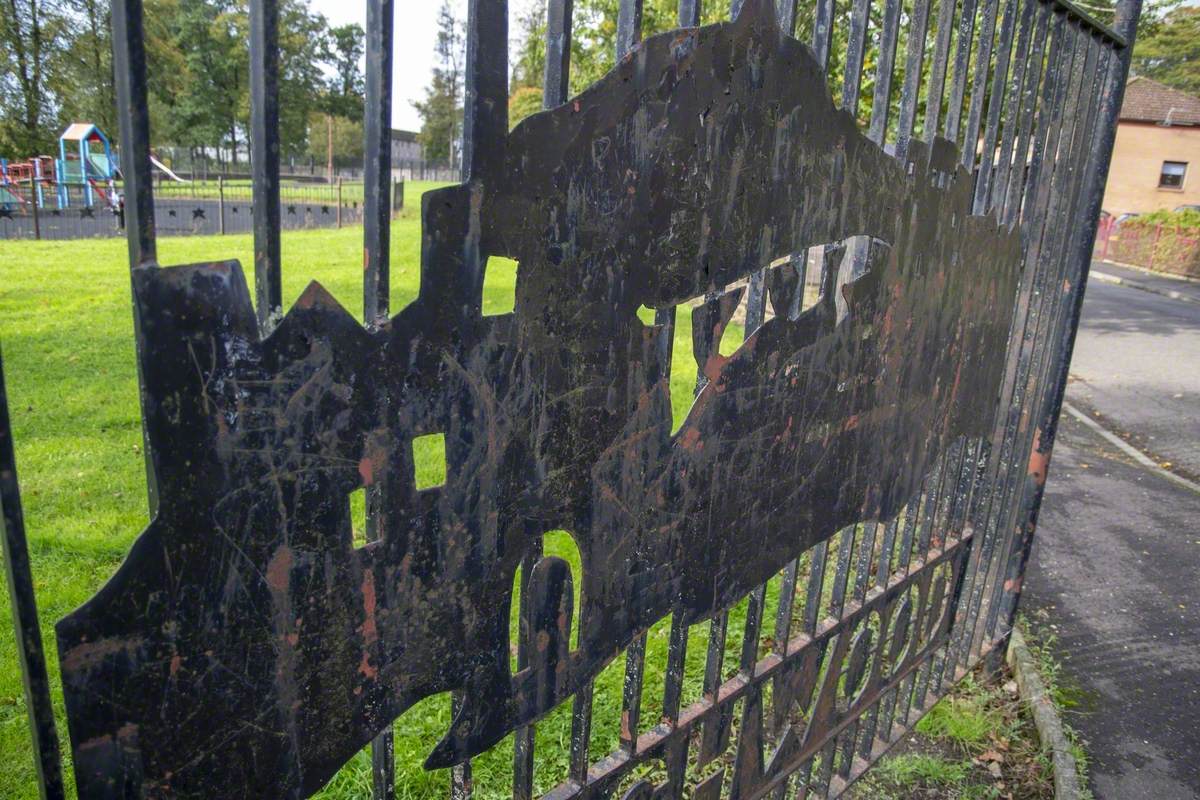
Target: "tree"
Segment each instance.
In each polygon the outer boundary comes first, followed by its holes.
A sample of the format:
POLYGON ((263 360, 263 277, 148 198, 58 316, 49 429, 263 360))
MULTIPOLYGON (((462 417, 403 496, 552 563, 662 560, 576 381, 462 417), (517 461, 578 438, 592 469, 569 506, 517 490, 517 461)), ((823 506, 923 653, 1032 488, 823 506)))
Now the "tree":
POLYGON ((61 44, 62 19, 55 5, 44 0, 3 0, 4 12, 0 16, 0 39, 4 71, 0 79, 0 98, 4 112, 0 121, 0 149, 17 157, 21 157, 50 151, 56 135, 49 124, 54 111, 53 100, 47 85, 47 62, 61 44))
POLYGON ((532 88, 541 89, 543 83, 546 57, 546 8, 544 3, 537 0, 530 0, 530 4, 517 15, 516 22, 517 49, 513 62, 510 90, 514 92, 523 88, 532 88))
MULTIPOLYGON (((322 15, 313 13, 307 0, 281 0, 279 10, 280 79, 279 94, 280 145, 282 155, 302 154, 307 144, 309 115, 321 109, 321 97, 327 86, 324 69, 331 59, 329 30, 327 21, 322 15)), ((247 126, 249 118, 247 113, 245 118, 247 126)))
MULTIPOLYGON (((245 36, 248 31, 248 23, 242 6, 234 0, 178 0, 178 6, 168 29, 172 47, 180 56, 184 73, 181 80, 162 84, 150 83, 165 111, 163 118, 164 128, 157 131, 157 136, 191 148, 226 147, 232 154, 233 163, 237 163, 238 146, 243 140, 249 65, 245 36)), ((150 63, 147 71, 150 76, 158 73, 161 65, 150 63)))
POLYGON ((327 159, 331 150, 342 163, 353 162, 361 162, 364 154, 364 133, 361 118, 349 118, 338 116, 333 116, 318 112, 310 116, 307 148, 305 155, 319 162, 327 159))
POLYGON ((115 136, 117 127, 115 93, 111 55, 110 8, 108 0, 64 0, 61 5, 64 22, 62 43, 49 63, 48 87, 58 101, 60 125, 72 121, 88 121, 115 136))
POLYGON ((353 118, 362 117, 365 88, 364 76, 360 66, 365 47, 365 35, 363 29, 355 23, 331 28, 327 47, 328 59, 334 73, 326 82, 324 94, 324 104, 326 112, 338 116, 353 118))
MULTIPOLYGON (((328 182, 334 181, 335 151, 361 159, 363 151, 363 129, 360 121, 355 127, 354 121, 362 118, 364 105, 365 83, 359 64, 364 52, 364 31, 356 23, 330 29, 326 48, 333 73, 326 82, 319 104, 324 116, 324 140, 328 182), (347 131, 356 131, 357 143, 347 142, 347 131)), ((316 155, 318 139, 314 137, 314 128, 310 119, 309 134, 309 155, 316 155)))
POLYGON ((1135 46, 1133 60, 1133 71, 1179 90, 1200 96, 1200 8, 1193 6, 1173 8, 1163 14, 1160 20, 1153 20, 1138 37, 1135 46))
POLYGON ((455 165, 459 154, 459 135, 462 116, 462 86, 463 64, 465 58, 463 26, 455 16, 448 0, 444 0, 438 16, 438 34, 435 50, 437 60, 430 85, 425 89, 425 100, 412 103, 422 118, 422 127, 419 137, 427 159, 434 161, 445 161, 455 165))
POLYGON ((529 86, 525 86, 517 89, 511 96, 508 103, 509 126, 510 130, 516 127, 521 121, 530 116, 537 113, 543 109, 543 93, 542 89, 529 86))

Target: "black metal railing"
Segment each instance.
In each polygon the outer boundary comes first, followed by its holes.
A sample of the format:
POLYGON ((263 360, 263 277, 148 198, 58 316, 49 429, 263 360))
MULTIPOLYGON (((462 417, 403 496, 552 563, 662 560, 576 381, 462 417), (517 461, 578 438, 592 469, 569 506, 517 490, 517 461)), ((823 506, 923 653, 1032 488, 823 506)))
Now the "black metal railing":
MULTIPOLYGON (((938 251, 938 258, 960 270, 979 269, 979 281, 996 280, 988 300, 961 310, 971 320, 939 340, 946 348, 989 320, 1004 327, 1008 345, 975 355, 996 365, 995 398, 963 398, 956 395, 960 373, 938 374, 928 397, 911 392, 931 408, 950 394, 960 404, 985 403, 987 432, 958 436, 943 433, 945 448, 917 446, 887 464, 860 502, 877 510, 821 534, 798 551, 779 544, 798 519, 774 520, 745 549, 784 554, 770 578, 727 603, 722 587, 741 586, 738 570, 759 555, 734 553, 715 566, 706 607, 704 580, 696 586, 679 577, 677 563, 651 564, 676 582, 669 591, 656 584, 642 551, 623 553, 599 578, 587 572, 597 567, 584 558, 580 641, 603 640, 610 650, 580 654, 561 641, 572 626, 571 572, 506 515, 520 515, 508 506, 496 506, 510 526, 497 544, 480 533, 466 548, 460 530, 429 542, 407 532, 408 562, 427 558, 437 569, 419 575, 429 598, 459 574, 448 565, 462 558, 474 587, 493 564, 512 558, 504 537, 524 543, 513 685, 493 681, 491 654, 438 650, 485 609, 465 599, 462 618, 419 600, 427 595, 370 585, 371 609, 377 596, 400 616, 427 615, 439 625, 423 642, 446 669, 410 691, 413 683, 396 682, 387 690, 367 681, 380 669, 364 643, 360 676, 329 673, 323 698, 342 706, 359 702, 352 687, 379 692, 354 721, 375 735, 371 749, 374 797, 393 797, 392 720, 417 698, 451 690, 457 721, 430 764, 450 767, 450 796, 469 797, 473 790, 471 758, 509 729, 515 733, 512 796, 549 797, 836 797, 896 743, 959 678, 1004 650, 1021 596, 1021 584, 1043 494, 1141 0, 1120 0, 1111 29, 1064 0, 883 0, 882 15, 872 16, 871 0, 852 0, 848 17, 823 0, 802 11, 794 1, 734 0, 727 16, 746 25, 677 36, 666 67, 644 46, 640 0, 621 0, 616 28, 617 77, 566 107, 570 85, 573 2, 548 0, 545 108, 555 111, 533 124, 546 135, 589 135, 600 118, 620 121, 670 97, 674 83, 689 79, 692 57, 717 58, 706 47, 744 45, 755 52, 746 56, 747 75, 768 73, 774 58, 788 62, 798 82, 812 58, 821 75, 841 74, 837 105, 861 128, 862 146, 851 135, 825 149, 841 149, 841 167, 807 172, 815 197, 856 152, 888 154, 851 201, 842 196, 802 213, 853 216, 846 207, 868 205, 895 170, 906 170, 911 190, 944 204, 956 186, 968 185, 965 204, 939 230, 984 230, 1000 250, 1014 236, 1019 268, 1012 273, 1012 295, 1004 293, 1002 254, 983 250, 938 251), (625 660, 617 749, 594 753, 596 671, 619 651, 625 660), (553 787, 534 782, 541 749, 564 746, 554 741, 537 741, 537 722, 552 708, 571 703, 569 767, 553 787), (656 623, 670 624, 660 708, 643 709, 648 629, 656 623), (701 697, 685 703, 689 643, 706 628, 701 697), (625 606, 607 606, 605 620, 588 610, 608 582, 629 581, 625 606), (805 53, 783 44, 776 52, 770 28, 812 31, 805 53), (609 102, 621 82, 636 84, 651 72, 661 80, 638 97, 609 102), (665 614, 645 619, 660 593, 670 594, 665 614), (912 480, 913 491, 882 499, 888 489, 912 480)), ((489 205, 488 193, 532 172, 538 155, 522 151, 522 161, 508 130, 507 4, 501 0, 470 0, 463 186, 427 202, 421 300, 392 318, 388 260, 392 192, 388 125, 391 104, 392 0, 367 0, 364 222, 364 335, 389 357, 392 369, 408 363, 407 380, 372 384, 371 412, 381 415, 351 473, 383 469, 372 446, 388 452, 388 468, 409 476, 373 484, 366 476, 368 544, 356 558, 400 563, 397 494, 423 509, 422 514, 464 515, 460 495, 410 492, 412 455, 394 455, 388 425, 405 425, 412 436, 467 426, 487 403, 507 403, 508 385, 451 396, 443 408, 416 389, 437 397, 440 386, 480 368, 462 342, 512 335, 512 349, 567 335, 567 326, 593 322, 558 318, 554 309, 521 305, 538 300, 535 248, 523 252, 504 205, 489 205), (505 318, 480 323, 477 291, 491 255, 520 255, 516 317, 522 334, 505 318), (443 350, 422 350, 422 331, 439 331, 443 350)), ((862 275, 882 273, 884 259, 866 230, 848 231, 843 241, 811 242, 785 262, 794 276, 761 261, 738 272, 712 263, 713 282, 688 304, 666 300, 654 307, 653 342, 638 365, 657 365, 649 383, 668 382, 677 361, 688 360, 671 352, 681 309, 710 324, 716 336, 695 333, 697 407, 716 402, 725 380, 733 381, 717 348, 734 304, 743 304, 747 348, 762 347, 769 320, 816 321, 844 314, 850 287, 862 275), (804 287, 821 286, 820 299, 806 299, 804 287)), ((251 107, 257 332, 237 330, 256 347, 285 320, 281 292, 276 0, 251 0, 251 107)), ((125 223, 136 295, 161 280, 154 241, 161 222, 150 172, 141 0, 115 0, 112 17, 126 188, 125 223)), ((4 506, 6 561, 25 675, 33 740, 45 797, 63 796, 54 714, 45 672, 9 429, 0 381, 0 487, 4 506)), ((539 175, 551 175, 530 191, 563 192, 575 204, 538 233, 556 269, 614 230, 631 234, 619 245, 666 253, 632 234, 633 227, 575 228, 597 201, 564 165, 572 156, 564 139, 539 144, 552 160, 539 175)), ((77 775, 95 793, 106 768, 144 793, 161 764, 129 748, 120 756, 134 761, 100 763, 79 756, 83 745, 73 727, 77 775)), ((509 453, 510 462, 471 461, 473 494, 463 504, 487 504, 511 482, 525 480, 523 454, 509 453)), ((295 741, 296 728, 276 731, 288 744, 273 746, 295 761, 280 771, 281 797, 311 794, 310 775, 330 767, 295 741)), ((713 158, 671 163, 681 184, 704 169, 714 182, 745 167, 707 141, 690 143, 713 158)), ((674 197, 671 185, 639 181, 666 163, 622 163, 627 196, 674 197)), ((814 139, 840 124, 835 113, 825 114, 819 100, 805 94, 792 120, 773 120, 781 128, 807 121, 814 139)), ((152 305, 134 303, 142 368, 159 366, 162 343, 143 333, 144 324, 165 325, 152 305)), ((76 670, 68 703, 72 726, 90 724, 101 714, 85 705, 88 672, 76 670)), ((168 459, 157 452, 149 429, 147 472, 154 518, 159 507, 158 474, 168 459)), ((504 495, 524 509, 526 526, 548 525, 563 509, 530 511, 541 497, 504 495)), ((506 363, 515 382, 568 369, 557 362, 506 363)), ((631 485, 650 474, 648 451, 628 440, 631 485)), ((561 356, 602 362, 620 331, 606 328, 592 351, 561 356)), ((605 425, 605 415, 618 414, 610 395, 593 398, 587 429, 605 425)), ((702 21, 700 0, 680 0, 678 25, 694 29, 702 21)), ((550 414, 531 449, 551 447, 557 429, 577 430, 550 414)), ((708 494, 748 492, 772 476, 752 473, 735 487, 709 485, 708 494)), ((623 144, 611 137, 586 141, 596 164, 623 144)), ((837 430, 827 427, 809 431, 803 445, 836 447, 837 430)), ((710 113, 702 107, 659 116, 663 129, 710 113)), ((160 386, 142 389, 147 426, 162 425, 152 403, 160 386)), ((252 791, 213 773, 212 796, 252 791)), ((749 157, 768 164, 789 158, 782 138, 771 153, 763 148, 749 157)), ((501 435, 507 420, 460 435, 471 442, 501 435)), ((905 387, 920 384, 920 363, 888 364, 906 374, 905 387)), ((887 211, 853 218, 874 221, 916 202, 901 196, 887 211)), ((562 490, 553 470, 538 475, 538 491, 562 490)), ((664 146, 653 128, 640 129, 638 147, 664 146)), ((930 222, 917 217, 897 224, 900 239, 930 222)), ((911 275, 932 268, 919 252, 908 266, 911 275)), ((738 237, 734 192, 726 235, 738 237)), ((340 728, 323 731, 329 737, 367 743, 340 728)), ((366 622, 355 622, 345 636, 368 638, 366 622)), ((683 300, 685 290, 659 287, 659 297, 683 300)), ((744 440, 746 452, 774 446, 766 440, 744 440)), ((836 491, 810 502, 841 507, 836 491)), ((295 335, 295 327, 283 332, 306 342, 327 326, 295 335)), ((886 337, 883 315, 865 338, 886 337)), ((60 627, 60 648, 82 646, 60 627)), ((703 551, 674 552, 678 560, 703 559, 703 551)), ((940 284, 931 283, 922 302, 936 302, 940 284)), ((407 579, 409 566, 385 573, 393 581, 407 579)), ((298 314, 321 308, 319 299, 307 298, 298 314)), ((941 418, 933 419, 925 441, 934 441, 941 418)), ((597 492, 635 491, 604 482, 597 492)), ((337 347, 351 347, 349 333, 338 332, 337 347)), ((841 433, 867 422, 839 420, 841 433)), ((921 305, 932 319, 946 308, 921 305)), ((503 348, 478 361, 503 360, 503 348)), ((836 354, 817 366, 834 370, 836 354)))

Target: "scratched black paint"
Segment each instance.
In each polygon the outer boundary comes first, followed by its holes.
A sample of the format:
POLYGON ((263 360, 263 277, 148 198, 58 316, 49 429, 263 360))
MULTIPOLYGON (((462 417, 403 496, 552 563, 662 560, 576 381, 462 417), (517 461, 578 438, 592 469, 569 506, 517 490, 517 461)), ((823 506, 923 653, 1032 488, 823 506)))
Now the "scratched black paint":
POLYGON ((835 109, 809 48, 780 33, 768 2, 747 2, 737 22, 653 37, 584 95, 522 123, 503 144, 503 169, 424 197, 421 296, 390 320, 368 331, 314 283, 267 338, 261 338, 240 264, 232 262, 134 270, 147 426, 161 506, 120 571, 96 597, 58 625, 59 652, 81 795, 210 796, 215 781, 234 794, 305 797, 414 702, 439 692, 463 690, 461 711, 428 760, 431 768, 463 761, 566 699, 653 623, 676 610, 689 622, 707 618, 756 587, 809 547, 850 523, 893 518, 952 443, 992 433, 1021 259, 1019 233, 972 212, 973 185, 951 144, 911 142, 902 164, 859 133, 851 116, 835 109), (819 304, 798 314, 796 272, 787 264, 767 274, 774 314, 728 359, 700 344, 718 340, 739 296, 723 288, 794 252, 857 235, 873 237, 872 257, 827 271, 819 304), (663 309, 708 297, 695 311, 698 368, 708 382, 675 435, 656 331, 635 315, 640 306, 663 309), (582 575, 551 559, 530 574, 535 639, 545 644, 515 676, 509 667, 508 607, 515 569, 542 532, 569 530, 583 555, 582 575), (519 260, 516 309, 510 316, 482 317, 480 264, 501 255, 519 260), (416 491, 411 441, 434 431, 446 433, 448 480, 441 489, 416 491), (378 492, 380 542, 352 546, 347 495, 364 485, 378 492), (569 649, 570 617, 579 613, 579 647, 569 649), (582 586, 582 608, 572 609, 572 581, 582 586))

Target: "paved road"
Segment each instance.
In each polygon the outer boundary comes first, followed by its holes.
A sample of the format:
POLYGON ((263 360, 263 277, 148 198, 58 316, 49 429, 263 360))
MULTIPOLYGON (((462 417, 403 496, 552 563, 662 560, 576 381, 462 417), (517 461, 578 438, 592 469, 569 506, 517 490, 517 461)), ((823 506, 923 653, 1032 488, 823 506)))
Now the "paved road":
POLYGON ((1088 284, 1083 318, 1072 367, 1073 382, 1068 399, 1138 446, 1192 479, 1200 479, 1200 303, 1185 302, 1122 286, 1093 281, 1088 284))
MULTIPOLYGON (((1056 626, 1066 680, 1080 688, 1082 704, 1068 719, 1088 742, 1092 759, 1092 787, 1099 800, 1190 800, 1200 793, 1200 495, 1149 470, 1073 419, 1064 417, 1029 573, 1024 609, 1028 616, 1043 617, 1056 626)), ((1120 286, 1093 282, 1088 289, 1068 399, 1187 473, 1200 474, 1200 306, 1120 286)))

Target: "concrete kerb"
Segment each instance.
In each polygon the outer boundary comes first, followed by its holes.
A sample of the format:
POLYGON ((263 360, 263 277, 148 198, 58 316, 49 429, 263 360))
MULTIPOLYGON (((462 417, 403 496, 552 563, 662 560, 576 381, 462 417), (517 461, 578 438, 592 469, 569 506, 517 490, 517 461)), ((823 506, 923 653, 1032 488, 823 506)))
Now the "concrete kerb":
MULTIPOLYGON (((1116 285, 1120 285, 1177 300, 1190 303, 1200 303, 1197 299, 1184 293, 1173 290, 1164 290, 1142 282, 1130 280, 1104 272, 1102 270, 1093 268, 1090 273, 1091 278, 1116 285)), ((1131 267, 1113 262, 1117 266, 1131 267)))
POLYGON ((1079 782, 1077 766, 1057 708, 1048 693, 1038 671, 1037 664, 1027 646, 1020 629, 1016 627, 1012 632, 1007 653, 1007 661, 1014 674, 1021 699, 1031 711, 1042 749, 1051 757, 1055 790, 1055 800, 1079 800, 1083 796, 1079 782))

